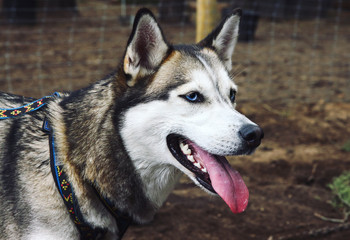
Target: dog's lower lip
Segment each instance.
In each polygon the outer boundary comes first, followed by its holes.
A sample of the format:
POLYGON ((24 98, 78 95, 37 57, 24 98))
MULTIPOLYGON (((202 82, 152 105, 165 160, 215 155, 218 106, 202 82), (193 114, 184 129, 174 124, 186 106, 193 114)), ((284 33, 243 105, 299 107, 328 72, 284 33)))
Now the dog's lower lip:
POLYGON ((211 182, 210 184, 198 177, 196 177, 197 181, 208 190, 215 194, 217 194, 212 185, 211 186, 211 182))

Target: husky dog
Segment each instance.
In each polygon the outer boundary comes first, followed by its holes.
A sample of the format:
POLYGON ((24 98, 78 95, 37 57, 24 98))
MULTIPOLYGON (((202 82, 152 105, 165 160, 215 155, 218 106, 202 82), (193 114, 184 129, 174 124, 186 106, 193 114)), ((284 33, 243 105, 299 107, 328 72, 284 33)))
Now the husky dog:
MULTIPOLYGON (((120 239, 125 229, 121 229, 119 220, 107 206, 111 206, 131 221, 138 223, 150 222, 157 211, 162 205, 183 173, 199 186, 209 193, 221 196, 235 214, 244 211, 248 202, 248 190, 238 172, 231 167, 224 156, 248 154, 252 153, 260 143, 264 133, 260 127, 235 110, 237 87, 229 73, 232 67, 231 56, 236 45, 241 11, 236 9, 209 35, 196 45, 170 45, 164 37, 162 31, 152 13, 146 9, 141 9, 136 16, 132 31, 121 63, 114 73, 84 89, 49 98, 46 105, 39 109, 18 117, 6 118, 0 121, 0 239, 120 239), (50 165, 55 160, 64 170, 67 179, 57 184, 55 179, 62 173, 54 174, 50 165), (83 235, 78 219, 91 229, 99 231, 94 235, 83 235), (51 142, 47 133, 42 130, 43 122, 50 126, 51 142), (68 199, 62 191, 69 186, 72 192, 68 199), (66 202, 73 201, 76 208, 67 208, 66 202)), ((0 114, 5 115, 3 109, 14 109, 31 103, 34 99, 0 93, 0 114)))

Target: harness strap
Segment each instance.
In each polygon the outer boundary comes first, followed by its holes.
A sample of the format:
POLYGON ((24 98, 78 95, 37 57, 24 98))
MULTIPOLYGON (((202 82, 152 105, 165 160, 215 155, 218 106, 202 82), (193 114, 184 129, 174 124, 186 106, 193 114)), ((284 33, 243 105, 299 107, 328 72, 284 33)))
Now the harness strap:
POLYGON ((57 92, 56 92, 52 95, 43 97, 30 103, 20 107, 16 108, 12 108, 4 109, 0 108, 0 120, 5 119, 22 116, 23 115, 37 110, 46 105, 48 101, 54 97, 58 97, 61 95, 57 92))
POLYGON ((75 197, 73 190, 62 165, 57 164, 57 160, 55 146, 55 142, 52 129, 51 129, 47 120, 45 118, 43 126, 43 130, 49 134, 50 150, 50 154, 51 162, 50 160, 51 169, 56 185, 58 189, 71 218, 80 233, 80 240, 94 240, 101 236, 105 233, 105 230, 98 228, 92 228, 89 224, 85 222, 81 214, 80 209, 75 197))

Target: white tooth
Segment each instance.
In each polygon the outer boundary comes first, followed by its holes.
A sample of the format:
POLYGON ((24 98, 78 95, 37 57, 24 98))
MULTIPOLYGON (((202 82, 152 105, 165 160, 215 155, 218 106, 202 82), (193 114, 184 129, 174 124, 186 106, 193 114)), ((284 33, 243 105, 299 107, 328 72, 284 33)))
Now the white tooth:
POLYGON ((206 173, 207 173, 207 170, 204 166, 201 170, 206 173))
POLYGON ((187 155, 187 159, 192 162, 195 162, 193 155, 187 155))
POLYGON ((200 169, 201 167, 200 163, 196 162, 195 164, 194 162, 194 166, 195 166, 200 169))
POLYGON ((182 150, 184 147, 184 143, 182 142, 181 141, 179 145, 182 150))
POLYGON ((191 154, 191 150, 189 149, 187 144, 183 146, 185 147, 182 148, 182 152, 187 155, 190 155, 191 154))

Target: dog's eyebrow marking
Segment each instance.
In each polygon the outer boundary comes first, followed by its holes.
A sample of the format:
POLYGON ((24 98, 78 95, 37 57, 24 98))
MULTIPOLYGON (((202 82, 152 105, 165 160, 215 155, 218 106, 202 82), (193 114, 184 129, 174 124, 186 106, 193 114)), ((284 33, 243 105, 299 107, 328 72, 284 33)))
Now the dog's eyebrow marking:
POLYGON ((214 72, 205 59, 199 55, 196 55, 196 56, 200 61, 203 65, 209 74, 211 79, 213 82, 214 84, 215 80, 216 76, 215 76, 214 72))

